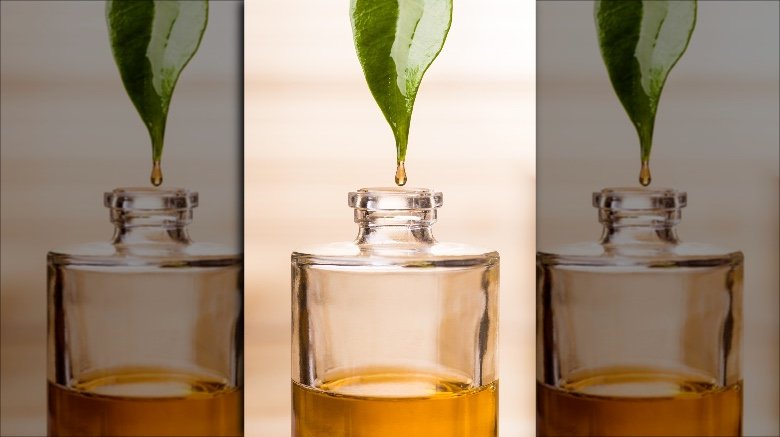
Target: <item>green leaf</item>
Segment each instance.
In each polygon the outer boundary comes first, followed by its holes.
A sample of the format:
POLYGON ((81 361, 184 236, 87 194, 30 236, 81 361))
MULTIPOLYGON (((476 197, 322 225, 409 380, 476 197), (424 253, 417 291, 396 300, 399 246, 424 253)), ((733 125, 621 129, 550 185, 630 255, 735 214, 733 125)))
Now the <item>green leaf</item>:
POLYGON ((161 159, 168 110, 173 91, 181 72, 196 52, 198 48, 207 24, 208 0, 106 0, 106 14, 112 51, 126 90, 149 132, 152 144, 153 161, 157 162, 161 159))
POLYGON ((351 0, 351 20, 356 51, 370 90, 388 122, 395 136, 398 163, 405 161, 412 110, 422 77, 441 50, 450 27, 452 15, 452 0, 351 0))
POLYGON ((686 50, 695 25, 697 4, 695 0, 596 0, 595 5, 595 17, 601 53, 615 91, 637 131, 640 141, 642 163, 649 162, 656 113, 661 93, 669 73, 686 50))

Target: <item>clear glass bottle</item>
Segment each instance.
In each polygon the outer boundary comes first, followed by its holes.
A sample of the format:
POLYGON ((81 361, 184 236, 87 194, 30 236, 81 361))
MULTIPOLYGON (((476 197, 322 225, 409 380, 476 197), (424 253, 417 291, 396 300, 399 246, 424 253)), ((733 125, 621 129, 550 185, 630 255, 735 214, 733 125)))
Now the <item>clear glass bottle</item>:
POLYGON ((293 436, 319 437, 346 436, 472 436, 496 436, 498 384, 496 372, 498 281, 499 254, 460 244, 438 243, 431 232, 443 195, 426 189, 370 188, 350 193, 348 198, 359 228, 356 241, 309 248, 292 253, 292 354, 293 436))
POLYGON ((593 203, 599 210, 599 221, 604 225, 601 242, 580 244, 537 254, 537 434, 541 436, 644 436, 669 435, 680 436, 741 435, 742 403, 741 351, 743 254, 700 244, 681 243, 675 230, 686 202, 686 194, 675 190, 619 188, 594 193, 593 203))
POLYGON ((198 200, 197 193, 176 189, 123 188, 104 195, 115 230, 112 242, 82 245, 48 253, 48 435, 111 436, 234 436, 243 434, 243 309, 242 256, 220 246, 190 242, 187 228, 198 200))

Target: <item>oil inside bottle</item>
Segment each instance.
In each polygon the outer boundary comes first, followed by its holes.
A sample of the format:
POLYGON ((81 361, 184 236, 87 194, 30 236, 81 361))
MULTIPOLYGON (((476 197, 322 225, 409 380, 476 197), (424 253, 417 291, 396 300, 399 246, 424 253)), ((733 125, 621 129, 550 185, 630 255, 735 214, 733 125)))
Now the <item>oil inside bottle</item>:
POLYGON ((225 436, 243 435, 243 394, 241 390, 211 376, 179 373, 161 369, 121 369, 83 377, 66 387, 52 382, 48 383, 48 397, 49 407, 48 428, 50 436, 225 436))
POLYGON ((404 186, 407 181, 407 177, 405 167, 405 161, 398 161, 397 165, 397 169, 395 175, 395 183, 399 186, 404 186))
POLYGON ((639 177, 639 181, 642 186, 648 186, 651 182, 652 179, 648 160, 642 160, 641 167, 639 177))
POLYGON ((558 388, 537 381, 537 436, 737 436, 741 435, 742 384, 739 382, 727 387, 721 387, 700 377, 652 370, 624 369, 612 369, 562 383, 558 388))
POLYGON ((453 436, 496 437, 497 431, 498 381, 478 387, 473 387, 466 381, 460 381, 448 375, 438 375, 399 370, 369 369, 357 375, 328 379, 313 388, 293 382, 293 437, 371 436, 376 437, 449 437, 453 436))
POLYGON ((160 186, 163 181, 163 177, 161 168, 161 164, 159 160, 153 160, 153 166, 150 179, 151 183, 155 186, 160 186))

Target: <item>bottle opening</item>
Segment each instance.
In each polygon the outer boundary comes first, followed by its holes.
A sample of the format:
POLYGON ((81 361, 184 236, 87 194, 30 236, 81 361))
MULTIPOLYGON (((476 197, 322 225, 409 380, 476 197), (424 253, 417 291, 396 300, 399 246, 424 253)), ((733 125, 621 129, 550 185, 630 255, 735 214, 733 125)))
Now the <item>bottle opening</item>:
POLYGON ((392 210, 393 211, 416 210, 426 210, 435 209, 441 207, 443 203, 443 196, 441 192, 437 192, 429 189, 423 188, 381 187, 374 187, 370 188, 362 188, 354 192, 350 192, 348 196, 348 203, 350 207, 361 210, 374 211, 392 210))
POLYGON ((198 205, 198 193, 184 189, 176 188, 168 188, 164 189, 140 187, 130 187, 128 188, 119 188, 115 189, 111 192, 104 193, 104 205, 112 210, 135 211, 154 211, 177 210, 186 210, 194 208, 198 205))

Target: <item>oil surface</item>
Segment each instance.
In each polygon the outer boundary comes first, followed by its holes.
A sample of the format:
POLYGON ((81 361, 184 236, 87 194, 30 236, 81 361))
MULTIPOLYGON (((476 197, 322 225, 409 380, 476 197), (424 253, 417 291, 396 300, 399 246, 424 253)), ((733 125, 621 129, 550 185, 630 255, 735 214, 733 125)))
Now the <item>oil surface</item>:
POLYGON ((50 436, 243 436, 243 394, 240 389, 228 387, 225 383, 197 375, 178 374, 152 369, 130 369, 83 379, 67 387, 48 382, 48 431, 50 436))
POLYGON ((558 388, 537 382, 537 436, 741 436, 742 382, 724 388, 716 386, 712 383, 693 379, 689 376, 658 373, 616 372, 592 376, 567 383, 558 388))
POLYGON ((356 437, 360 436, 383 437, 493 437, 497 435, 498 381, 473 389, 466 383, 437 375, 395 372, 365 373, 361 375, 329 380, 313 388, 292 382, 293 402, 293 412, 292 435, 296 437, 356 437))

